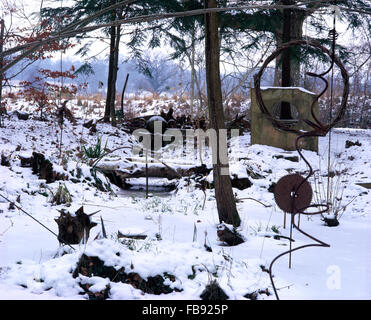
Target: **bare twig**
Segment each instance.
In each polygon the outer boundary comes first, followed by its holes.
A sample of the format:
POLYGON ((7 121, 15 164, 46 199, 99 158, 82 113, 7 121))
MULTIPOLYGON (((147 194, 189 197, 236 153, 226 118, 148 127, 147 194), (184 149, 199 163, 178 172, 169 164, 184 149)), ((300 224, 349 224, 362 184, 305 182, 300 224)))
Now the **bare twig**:
POLYGON ((259 203, 265 207, 268 208, 268 207, 272 207, 272 205, 267 205, 261 202, 260 201, 253 198, 239 198, 235 200, 237 201, 235 202, 239 202, 243 200, 251 200, 255 201, 259 203))

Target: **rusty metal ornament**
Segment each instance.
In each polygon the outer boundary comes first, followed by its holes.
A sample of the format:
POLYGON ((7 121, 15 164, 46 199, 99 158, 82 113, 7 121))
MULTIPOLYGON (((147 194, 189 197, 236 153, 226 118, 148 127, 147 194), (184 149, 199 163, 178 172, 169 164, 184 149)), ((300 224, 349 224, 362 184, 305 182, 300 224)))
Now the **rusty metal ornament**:
POLYGON ((283 177, 278 181, 274 189, 274 193, 275 201, 282 211, 289 213, 294 214, 304 208, 306 208, 310 205, 312 198, 312 189, 308 181, 304 178, 298 174, 292 174, 283 177), (301 186, 298 190, 298 188, 301 184, 301 186))
POLYGON ((254 77, 254 82, 256 98, 261 111, 272 123, 275 128, 288 132, 294 133, 298 135, 295 142, 296 149, 302 159, 309 168, 309 174, 304 178, 298 174, 283 176, 276 185, 274 194, 277 205, 284 211, 291 214, 290 235, 289 239, 290 243, 290 249, 280 254, 273 259, 269 268, 269 273, 272 286, 277 300, 280 300, 274 283, 272 272, 272 267, 277 260, 286 254, 290 254, 289 265, 291 268, 291 254, 295 251, 309 247, 330 247, 330 245, 312 236, 300 229, 299 225, 295 223, 295 217, 297 214, 312 215, 317 215, 329 211, 329 205, 317 204, 310 205, 312 196, 312 189, 308 181, 313 174, 313 169, 309 162, 304 156, 300 150, 300 140, 310 137, 326 136, 329 131, 339 122, 344 115, 347 103, 349 92, 349 76, 344 66, 340 60, 335 54, 335 47, 337 35, 335 28, 335 15, 334 18, 334 28, 329 32, 332 39, 332 46, 331 51, 321 45, 318 41, 310 40, 295 40, 286 43, 275 51, 266 59, 258 73, 254 77), (306 131, 301 131, 291 127, 280 121, 271 115, 264 103, 261 92, 260 85, 262 75, 268 64, 279 56, 284 51, 292 46, 308 46, 318 49, 329 56, 331 60, 330 66, 325 72, 318 74, 307 72, 307 75, 321 79, 325 83, 325 87, 315 98, 311 106, 311 112, 314 122, 307 119, 301 119, 313 129, 306 131), (317 118, 314 112, 314 107, 320 98, 327 90, 329 86, 327 81, 324 76, 328 74, 333 68, 335 64, 339 67, 343 80, 343 92, 341 104, 336 116, 329 124, 325 125, 317 118), (292 229, 298 230, 299 232, 315 242, 310 244, 300 246, 292 249, 292 229), (307 212, 308 208, 314 208, 318 211, 307 212))
MULTIPOLYGON (((335 126, 341 119, 344 116, 349 93, 349 76, 343 64, 340 60, 334 53, 335 46, 331 51, 321 45, 318 41, 312 40, 293 40, 280 47, 267 58, 264 62, 258 73, 254 77, 254 84, 256 97, 260 110, 266 117, 270 119, 272 123, 276 128, 289 132, 295 133, 299 135, 316 136, 326 136, 329 130, 335 126), (326 85, 319 95, 317 95, 312 104, 311 109, 311 114, 315 122, 313 122, 307 119, 303 119, 304 122, 309 125, 312 129, 311 131, 302 131, 289 127, 283 122, 273 116, 268 110, 264 102, 262 97, 260 84, 262 76, 268 64, 274 60, 284 51, 293 46, 299 46, 312 47, 321 51, 330 57, 332 62, 328 70, 320 74, 316 74, 311 72, 307 72, 307 76, 315 77, 321 79, 326 85), (338 66, 341 72, 344 87, 340 106, 336 116, 328 125, 323 124, 316 116, 314 112, 315 105, 323 94, 326 92, 329 86, 327 81, 324 76, 331 71, 335 64, 338 66)), ((334 38, 337 37, 335 33, 334 38)))

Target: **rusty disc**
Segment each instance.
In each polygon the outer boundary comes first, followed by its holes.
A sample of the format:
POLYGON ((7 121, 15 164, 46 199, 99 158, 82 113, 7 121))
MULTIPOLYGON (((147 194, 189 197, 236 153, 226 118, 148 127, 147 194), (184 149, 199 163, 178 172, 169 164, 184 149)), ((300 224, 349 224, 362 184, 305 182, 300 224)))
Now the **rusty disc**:
POLYGON ((274 194, 275 200, 280 209, 288 213, 293 213, 295 214, 297 210, 302 210, 310 205, 312 198, 312 190, 311 186, 308 181, 304 181, 304 178, 298 174, 292 174, 282 177, 278 182, 274 189, 274 194), (297 190, 295 201, 293 205, 293 196, 295 191, 297 190), (298 190, 297 189, 300 186, 298 190))

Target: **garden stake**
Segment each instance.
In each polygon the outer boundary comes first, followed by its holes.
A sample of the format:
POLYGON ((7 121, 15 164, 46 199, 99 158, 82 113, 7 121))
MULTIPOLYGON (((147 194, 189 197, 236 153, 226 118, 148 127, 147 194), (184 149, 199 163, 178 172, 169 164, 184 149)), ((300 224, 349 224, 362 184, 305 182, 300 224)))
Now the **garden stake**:
POLYGON ((284 210, 283 214, 284 212, 284 219, 283 228, 286 229, 286 213, 284 210))
POLYGON ((148 199, 148 150, 146 149, 145 157, 146 165, 146 199, 148 199))

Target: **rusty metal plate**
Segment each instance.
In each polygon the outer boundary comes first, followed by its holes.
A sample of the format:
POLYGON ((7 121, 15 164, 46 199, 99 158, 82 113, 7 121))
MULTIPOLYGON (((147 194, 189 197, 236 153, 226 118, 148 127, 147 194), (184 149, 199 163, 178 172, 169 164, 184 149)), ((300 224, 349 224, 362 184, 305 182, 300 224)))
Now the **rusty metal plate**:
POLYGON ((298 174, 292 174, 282 177, 278 182, 274 189, 274 194, 275 200, 280 209, 288 213, 296 213, 297 209, 303 209, 309 206, 311 202, 312 198, 312 190, 311 186, 308 181, 304 182, 297 191, 294 206, 293 205, 293 196, 295 191, 299 186, 305 179, 298 174))

